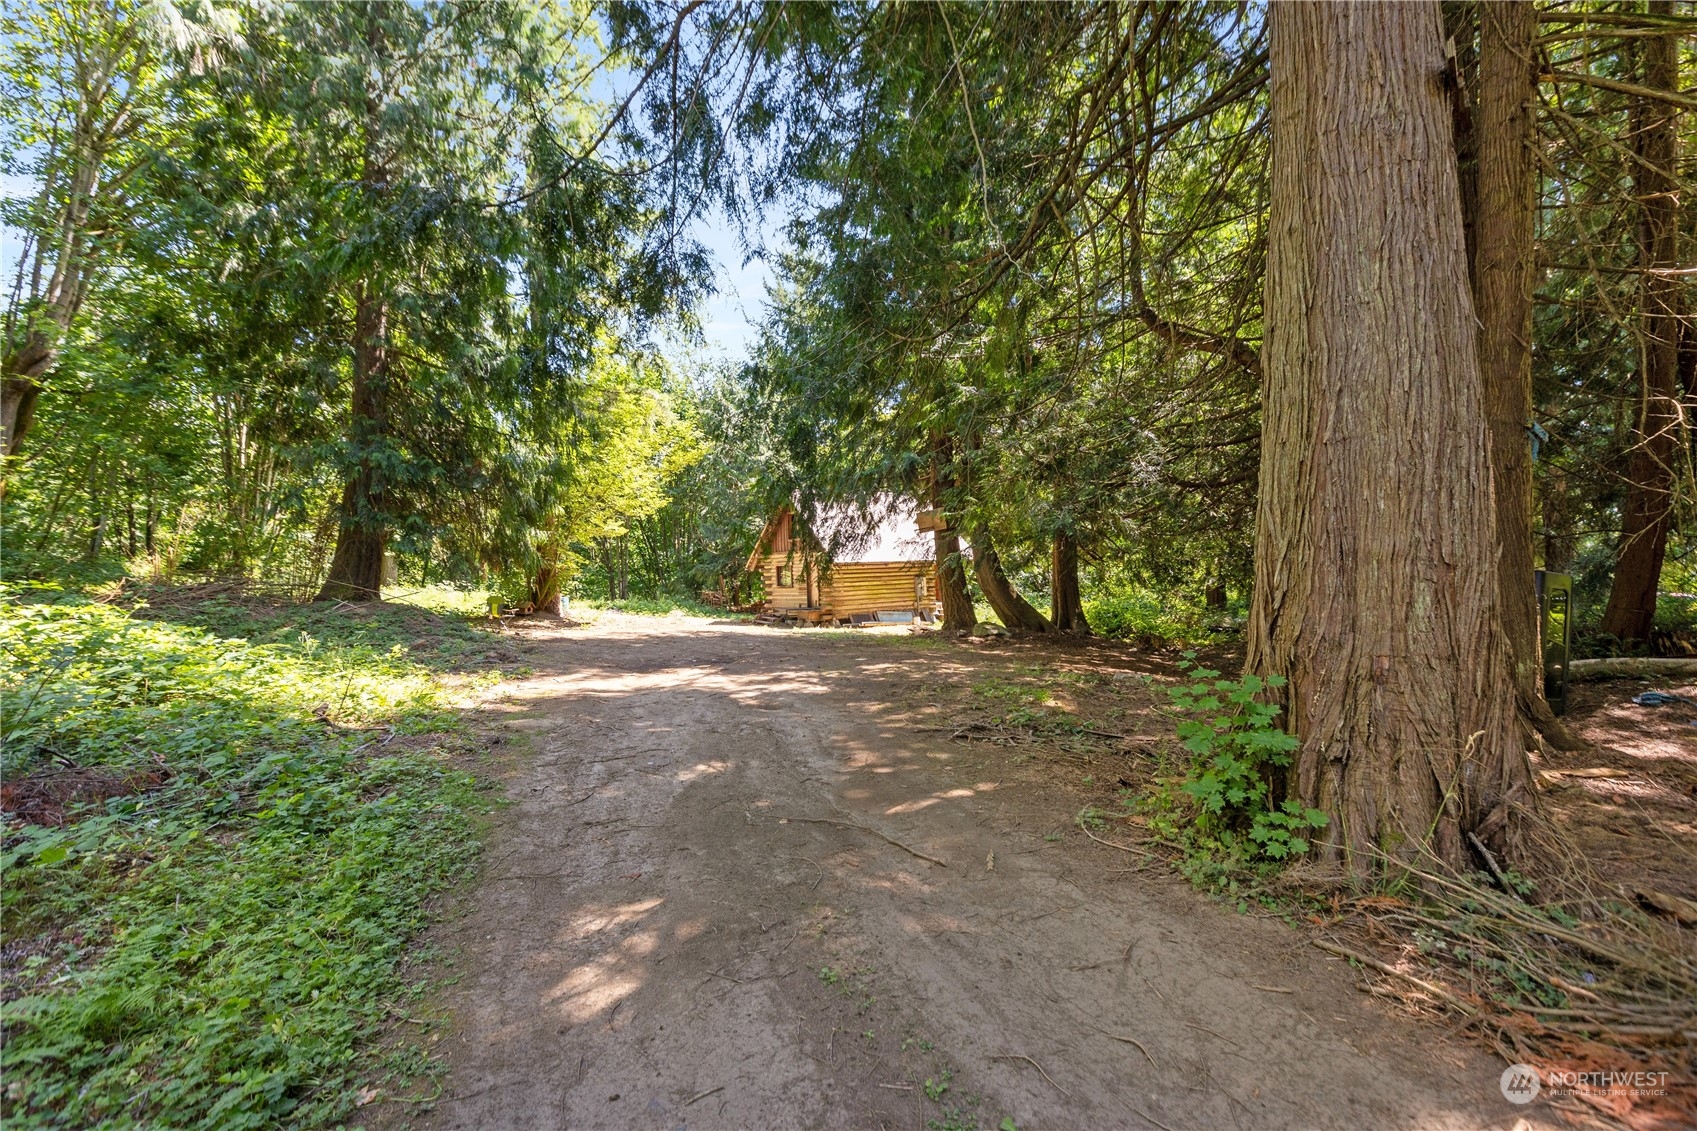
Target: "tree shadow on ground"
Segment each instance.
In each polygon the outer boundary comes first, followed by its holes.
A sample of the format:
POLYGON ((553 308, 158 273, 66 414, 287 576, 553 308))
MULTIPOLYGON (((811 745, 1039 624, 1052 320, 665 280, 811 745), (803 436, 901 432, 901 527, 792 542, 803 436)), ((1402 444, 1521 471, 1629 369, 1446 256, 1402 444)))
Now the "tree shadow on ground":
POLYGON ((182 587, 144 587, 135 594, 141 601, 132 613, 135 617, 199 628, 225 639, 244 639, 257 644, 299 645, 306 639, 389 653, 399 648, 407 659, 439 674, 467 674, 519 667, 524 661, 504 623, 483 616, 439 611, 400 602, 294 602, 243 591, 222 583, 182 587))

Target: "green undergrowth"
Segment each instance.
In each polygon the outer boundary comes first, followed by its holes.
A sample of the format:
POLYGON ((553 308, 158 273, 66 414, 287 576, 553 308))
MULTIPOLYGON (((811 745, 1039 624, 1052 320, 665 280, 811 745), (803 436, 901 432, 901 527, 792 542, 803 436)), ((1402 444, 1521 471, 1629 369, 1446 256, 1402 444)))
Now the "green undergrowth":
POLYGON ((399 658, 412 667, 438 673, 513 670, 520 664, 497 633, 489 628, 485 604, 463 609, 446 599, 429 600, 437 594, 425 592, 358 606, 333 603, 292 604, 226 595, 198 596, 195 589, 178 590, 142 588, 135 618, 200 628, 225 639, 241 639, 256 645, 277 645, 319 660, 345 653, 347 662, 331 661, 345 668, 399 658))
POLYGON ((476 776, 455 763, 471 749, 453 705, 465 686, 451 687, 398 638, 432 628, 450 642, 476 630, 453 621, 421 625, 418 611, 335 620, 320 610, 261 610, 197 601, 192 609, 128 611, 74 594, 0 588, 0 693, 4 693, 4 773, 8 790, 3 902, 7 938, 0 1111, 7 1127, 308 1127, 334 1124, 350 1111, 356 1087, 379 1068, 371 1041, 387 1009, 423 987, 406 985, 398 972, 409 941, 427 919, 431 899, 464 875, 477 854, 477 814, 488 806, 476 776))
MULTIPOLYGON (((1327 814, 1277 795, 1299 739, 1278 727, 1279 706, 1264 700, 1286 682, 1281 676, 1222 678, 1219 671, 1198 665, 1192 651, 1177 663, 1181 680, 1165 689, 1181 754, 1165 757, 1149 788, 1119 792, 1120 815, 1141 823, 1156 840, 1175 852, 1175 865, 1195 886, 1244 903, 1285 865, 1309 852, 1313 834, 1328 824, 1327 814)), ((1106 827, 1109 813, 1089 807, 1078 818, 1087 827, 1106 827)))
POLYGON ((1086 617, 1093 632, 1106 638, 1150 642, 1179 642, 1200 645, 1234 640, 1241 635, 1246 610, 1239 604, 1227 609, 1209 609, 1179 593, 1159 593, 1144 589, 1108 589, 1092 595, 1083 602, 1086 617))
POLYGON ((580 597, 573 599, 566 615, 575 616, 582 611, 615 611, 638 615, 663 616, 674 614, 713 618, 743 618, 748 614, 733 614, 692 599, 667 596, 649 597, 635 596, 626 599, 611 601, 580 597))

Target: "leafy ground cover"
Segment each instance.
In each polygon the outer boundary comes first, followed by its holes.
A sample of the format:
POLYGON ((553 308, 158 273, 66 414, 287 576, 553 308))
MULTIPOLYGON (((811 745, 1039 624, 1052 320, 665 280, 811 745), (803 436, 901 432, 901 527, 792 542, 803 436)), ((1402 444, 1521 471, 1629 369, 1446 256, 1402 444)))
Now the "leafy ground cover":
POLYGON ((154 592, 151 605, 128 610, 74 592, 0 589, 0 690, 4 695, 4 949, 0 1111, 8 1127, 314 1126, 334 1123, 352 1109, 360 1082, 382 1070, 371 1038, 387 1013, 423 987, 403 981, 400 963, 436 896, 465 874, 477 855, 477 814, 489 804, 468 764, 472 743, 453 707, 499 677, 490 667, 511 654, 473 619, 386 606, 358 611, 245 602, 237 594, 154 592))
POLYGON ((1107 638, 1145 642, 1150 645, 1172 642, 1203 644, 1235 640, 1240 635, 1246 618, 1246 609, 1241 602, 1233 608, 1211 609, 1179 592, 1159 593, 1144 587, 1107 585, 1083 603, 1092 631, 1107 638))

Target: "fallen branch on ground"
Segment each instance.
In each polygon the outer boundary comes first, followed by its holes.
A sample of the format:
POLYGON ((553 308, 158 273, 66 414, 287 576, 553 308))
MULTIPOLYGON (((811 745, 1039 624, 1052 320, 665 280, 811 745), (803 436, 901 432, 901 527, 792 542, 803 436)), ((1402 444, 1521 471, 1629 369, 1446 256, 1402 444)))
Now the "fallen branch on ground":
POLYGON ((1451 1004, 1465 1013, 1473 1015, 1478 1012, 1475 1008, 1437 985, 1401 971, 1379 960, 1322 939, 1313 939, 1311 944, 1320 949, 1355 962, 1384 974, 1404 980, 1451 1004))
POLYGON ((1571 661, 1568 666, 1569 680, 1581 680, 1632 677, 1697 677, 1697 658, 1663 657, 1614 657, 1571 661))

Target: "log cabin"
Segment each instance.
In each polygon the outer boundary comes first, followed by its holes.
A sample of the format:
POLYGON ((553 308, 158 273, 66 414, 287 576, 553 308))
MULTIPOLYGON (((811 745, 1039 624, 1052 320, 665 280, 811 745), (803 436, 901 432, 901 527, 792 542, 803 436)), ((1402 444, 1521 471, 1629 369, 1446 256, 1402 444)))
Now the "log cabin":
POLYGON ((853 624, 936 620, 939 607, 930 516, 905 500, 884 496, 875 499, 869 511, 877 518, 871 523, 849 508, 824 511, 810 533, 802 529, 792 508, 783 508, 768 521, 745 568, 760 575, 764 592, 762 618, 817 624, 853 624))

